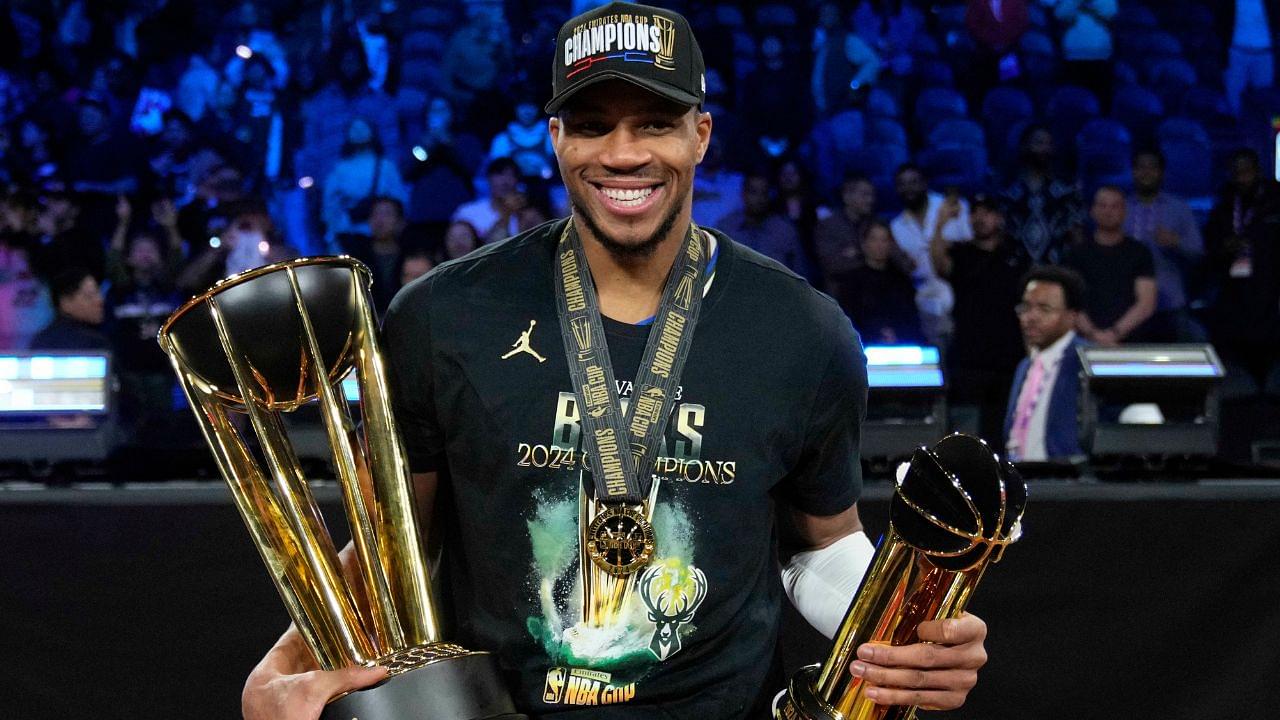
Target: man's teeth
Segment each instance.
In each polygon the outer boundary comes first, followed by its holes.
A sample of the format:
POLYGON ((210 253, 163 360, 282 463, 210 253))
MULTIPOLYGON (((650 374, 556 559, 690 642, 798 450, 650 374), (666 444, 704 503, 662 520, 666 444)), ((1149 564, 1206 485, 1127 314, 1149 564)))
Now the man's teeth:
POLYGON ((624 206, 637 206, 641 204, 654 192, 654 188, 650 187, 641 189, 624 189, 608 188, 600 188, 604 195, 615 202, 624 206))

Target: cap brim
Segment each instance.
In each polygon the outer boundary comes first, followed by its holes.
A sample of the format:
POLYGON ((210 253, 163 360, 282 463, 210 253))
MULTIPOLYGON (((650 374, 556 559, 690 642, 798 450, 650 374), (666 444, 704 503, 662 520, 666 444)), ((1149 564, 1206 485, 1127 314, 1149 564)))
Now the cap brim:
POLYGON ((590 78, 574 85, 552 99, 545 105, 544 110, 548 115, 554 115, 576 94, 586 88, 607 80, 623 80, 678 104, 691 107, 700 103, 700 97, 659 82, 632 76, 613 70, 602 71, 590 78))

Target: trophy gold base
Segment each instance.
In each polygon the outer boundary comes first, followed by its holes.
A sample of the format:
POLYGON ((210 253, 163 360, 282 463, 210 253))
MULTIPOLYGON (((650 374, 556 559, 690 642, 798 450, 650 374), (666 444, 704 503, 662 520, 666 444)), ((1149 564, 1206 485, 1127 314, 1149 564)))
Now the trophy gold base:
POLYGON ((821 665, 815 664, 800 669, 792 677, 785 692, 780 694, 774 702, 773 716, 775 720, 914 720, 915 716, 914 708, 905 706, 870 706, 867 714, 847 715, 823 700, 818 694, 816 688, 821 665))
POLYGON ((526 720, 526 716, 517 713, 492 655, 484 652, 470 652, 456 646, 440 643, 399 653, 384 664, 393 674, 378 685, 350 693, 330 702, 320 715, 320 720, 526 720))
POLYGON ((818 697, 815 690, 817 675, 820 669, 820 665, 812 665, 799 669, 790 680, 786 691, 774 701, 774 720, 841 720, 841 714, 818 697))

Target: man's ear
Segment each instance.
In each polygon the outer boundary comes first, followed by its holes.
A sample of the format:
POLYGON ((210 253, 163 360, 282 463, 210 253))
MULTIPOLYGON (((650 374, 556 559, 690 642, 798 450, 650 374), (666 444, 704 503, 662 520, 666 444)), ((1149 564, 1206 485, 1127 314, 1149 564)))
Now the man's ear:
POLYGON ((548 130, 553 147, 557 146, 560 133, 562 127, 558 116, 551 116, 548 121, 548 130))
POLYGON ((697 164, 701 163, 708 149, 712 131, 713 123, 711 113, 697 111, 696 120, 696 130, 698 137, 697 164))

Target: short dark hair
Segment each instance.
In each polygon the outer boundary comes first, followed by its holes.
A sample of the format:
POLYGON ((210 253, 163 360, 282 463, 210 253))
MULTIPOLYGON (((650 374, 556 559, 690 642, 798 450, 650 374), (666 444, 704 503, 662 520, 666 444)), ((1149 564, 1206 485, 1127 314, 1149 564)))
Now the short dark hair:
POLYGON ((1248 160, 1254 164, 1260 166, 1261 162, 1257 152, 1249 148, 1240 148, 1231 153, 1230 162, 1233 164, 1241 159, 1248 160))
POLYGON ((1161 169, 1165 169, 1166 165, 1166 159, 1164 155, 1159 149, 1150 147, 1137 149, 1131 156, 1131 164, 1136 164, 1141 158, 1148 157, 1154 158, 1161 169))
POLYGON ((841 185, 842 188, 853 184, 864 183, 874 185, 870 177, 864 173, 855 171, 847 171, 842 178, 841 185))
POLYGON ((485 172, 486 178, 506 172, 509 170, 519 175, 519 168, 517 163, 510 157, 502 156, 504 157, 498 157, 489 162, 486 168, 485 172))
POLYGON ((380 195, 372 198, 371 206, 383 203, 391 204, 402 219, 405 215, 405 210, 404 203, 396 197, 385 195, 380 195))
POLYGON ((93 273, 83 266, 71 266, 57 272, 50 278, 50 291, 55 308, 59 305, 62 299, 75 294, 79 289, 86 277, 93 277, 93 273))
POLYGON ((913 162, 904 162, 897 167, 894 172, 893 177, 895 180, 904 173, 910 171, 914 171, 922 175, 922 177, 927 177, 922 167, 913 162))
POLYGON ((1086 287, 1082 276, 1074 270, 1065 266, 1053 265, 1040 265, 1032 268, 1023 276, 1021 283, 1024 293, 1027 286, 1033 281, 1054 283, 1062 288, 1064 299, 1067 309, 1075 311, 1079 311, 1084 309, 1086 287))
POLYGON ((1047 124, 1033 122, 1026 125, 1019 134, 1017 146, 1019 150, 1024 149, 1029 142, 1034 134, 1042 131, 1048 133, 1052 136, 1051 128, 1047 124))
POLYGON ((1104 184, 1097 187, 1094 192, 1094 199, 1096 200, 1098 194, 1104 191, 1113 192, 1119 195, 1123 199, 1127 200, 1128 194, 1125 189, 1118 185, 1114 184, 1104 184))

